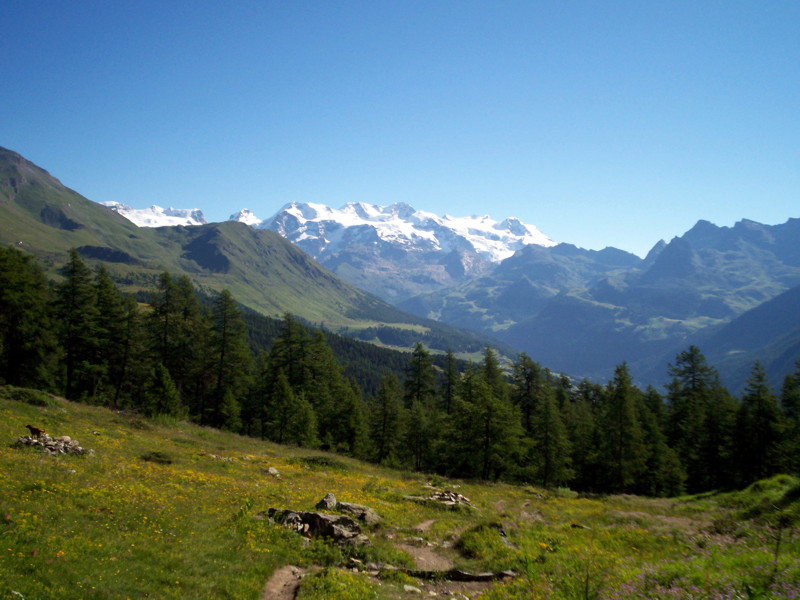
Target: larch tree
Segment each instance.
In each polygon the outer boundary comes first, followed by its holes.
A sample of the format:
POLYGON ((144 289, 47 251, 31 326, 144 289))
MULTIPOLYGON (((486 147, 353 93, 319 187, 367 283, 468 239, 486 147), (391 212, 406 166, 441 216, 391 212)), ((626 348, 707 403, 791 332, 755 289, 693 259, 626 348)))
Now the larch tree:
POLYGON ((92 273, 74 248, 70 250, 69 259, 64 270, 64 281, 57 286, 57 294, 55 314, 57 318, 59 342, 63 351, 64 371, 64 394, 68 399, 93 398, 101 369, 97 361, 97 316, 96 295, 92 273))
POLYGON ((745 388, 738 414, 736 423, 738 462, 741 479, 739 484, 746 485, 752 482, 775 474, 779 465, 780 413, 777 401, 768 384, 765 370, 760 362, 756 362, 753 366, 745 388))

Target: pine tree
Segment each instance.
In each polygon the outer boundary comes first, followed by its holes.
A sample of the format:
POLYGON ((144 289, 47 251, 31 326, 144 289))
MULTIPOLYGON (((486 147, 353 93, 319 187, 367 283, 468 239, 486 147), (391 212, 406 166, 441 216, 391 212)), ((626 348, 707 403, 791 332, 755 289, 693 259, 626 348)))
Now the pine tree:
POLYGON ((768 385, 765 371, 760 363, 756 362, 747 381, 737 419, 738 462, 742 484, 746 485, 756 480, 771 476, 776 472, 779 465, 780 414, 777 402, 768 385))
POLYGON ((443 376, 443 384, 441 392, 442 405, 441 408, 444 414, 449 415, 451 411, 456 393, 456 389, 458 384, 459 374, 456 359, 452 351, 448 349, 445 356, 445 364, 443 376))
POLYGON ((270 435, 270 439, 280 444, 285 442, 292 417, 292 411, 295 405, 295 398, 284 371, 280 371, 275 382, 270 400, 270 407, 268 419, 270 435))
POLYGON ((317 429, 317 421, 314 409, 310 403, 306 400, 305 396, 302 392, 298 395, 294 396, 294 400, 292 406, 292 417, 289 422, 286 434, 287 442, 295 444, 299 446, 312 448, 318 446, 317 429))
POLYGON ((215 386, 209 420, 212 425, 222 426, 235 431, 234 422, 240 423, 240 401, 248 387, 252 364, 252 357, 247 341, 246 329, 233 297, 225 288, 214 300, 212 312, 212 337, 211 344, 213 349, 215 386), (235 402, 237 409, 232 408, 235 402))
POLYGON ((453 432, 454 438, 451 443, 452 468, 451 473, 456 476, 495 479, 511 468, 519 451, 519 439, 522 433, 519 414, 507 398, 498 398, 484 377, 486 370, 481 368, 480 374, 471 369, 465 373, 454 415, 456 422, 453 432))
POLYGON ((178 417, 184 416, 185 412, 182 406, 179 394, 171 378, 168 370, 160 363, 155 365, 155 369, 148 386, 146 403, 144 407, 145 414, 149 416, 162 415, 166 415, 178 417))
POLYGON ((677 354, 675 366, 670 365, 669 372, 673 379, 668 386, 667 398, 669 406, 667 435, 670 446, 676 450, 687 473, 687 485, 690 492, 711 489, 722 484, 726 473, 730 472, 728 460, 732 441, 730 437, 733 427, 733 414, 735 406, 727 392, 721 385, 716 370, 707 364, 706 359, 696 346, 690 346, 687 350, 677 354))
POLYGON ((310 338, 307 329, 294 317, 288 313, 284 313, 281 332, 274 342, 271 354, 273 368, 284 372, 290 385, 293 390, 303 390, 306 383, 307 375, 306 369, 309 365, 306 354, 310 342, 310 338))
POLYGON ((522 416, 522 424, 525 431, 529 434, 533 431, 533 416, 536 409, 538 400, 544 395, 547 384, 544 371, 539 364, 534 361, 526 354, 521 353, 512 368, 512 385, 511 398, 513 403, 518 406, 522 416))
POLYGON ((625 363, 616 367, 614 377, 606 389, 605 410, 602 419, 602 429, 604 437, 604 461, 608 471, 608 488, 617 493, 633 491, 638 477, 644 471, 646 464, 646 450, 644 446, 641 425, 637 416, 635 394, 640 393, 632 384, 632 378, 625 363))
POLYGON ((369 426, 370 436, 374 449, 374 459, 380 464, 389 459, 396 453, 403 437, 403 407, 400 395, 398 380, 394 374, 389 374, 383 378, 377 395, 369 406, 369 426))
POLYGON ((93 399, 101 368, 97 354, 97 319, 96 295, 91 271, 81 259, 77 251, 72 248, 64 272, 65 280, 58 285, 55 311, 58 327, 58 336, 64 358, 64 395, 69 399, 93 399))
POLYGON ((789 473, 800 474, 800 361, 796 361, 794 372, 785 376, 781 391, 781 407, 785 421, 784 432, 781 447, 781 469, 789 473))
POLYGON ((548 389, 538 400, 534 413, 531 434, 534 443, 533 450, 533 460, 538 479, 543 487, 548 488, 567 483, 574 474, 570 468, 570 444, 557 401, 552 390, 548 389))
POLYGON ((407 411, 407 424, 403 446, 405 455, 412 468, 417 471, 427 470, 431 462, 431 455, 433 432, 431 421, 431 415, 421 402, 414 399, 407 411))
POLYGON ((41 269, 31 256, 23 254, 15 249, 0 247, 0 382, 18 386, 50 388, 52 384, 53 360, 55 346, 48 306, 50 296, 46 281, 41 269))
POLYGON ((664 419, 664 404, 661 396, 653 387, 649 387, 644 395, 637 395, 637 415, 642 427, 643 437, 646 454, 644 471, 636 483, 636 492, 643 495, 654 496, 677 495, 683 492, 686 475, 676 453, 668 446, 666 436, 662 428, 664 419))
POLYGON ((601 490, 600 479, 600 449, 601 445, 597 422, 599 418, 595 413, 602 405, 603 387, 584 380, 578 387, 578 393, 573 401, 565 407, 565 423, 569 438, 572 451, 571 458, 571 463, 574 475, 570 484, 579 490, 596 491, 601 490))
POLYGON ((410 407, 415 401, 425 408, 432 407, 432 401, 435 396, 435 377, 433 367, 433 362, 429 353, 420 342, 417 342, 411 356, 411 359, 406 369, 406 377, 404 383, 404 399, 406 406, 410 407))
POLYGON ((506 401, 509 397, 509 387, 504 374, 500 366, 497 355, 493 349, 486 347, 482 364, 482 374, 484 380, 490 388, 492 394, 497 398, 506 401))
POLYGON ((97 312, 96 330, 97 334, 97 356, 102 369, 98 386, 98 394, 104 396, 103 403, 116 406, 117 391, 124 382, 126 365, 126 340, 130 323, 128 321, 128 304, 113 282, 105 266, 101 264, 97 270, 94 281, 97 312))

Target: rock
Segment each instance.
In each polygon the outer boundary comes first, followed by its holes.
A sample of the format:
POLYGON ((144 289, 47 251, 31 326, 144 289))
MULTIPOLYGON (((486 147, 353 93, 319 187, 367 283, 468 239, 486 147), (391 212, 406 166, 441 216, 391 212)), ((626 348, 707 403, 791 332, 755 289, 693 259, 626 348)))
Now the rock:
POLYGON ((271 476, 276 478, 280 478, 281 476, 278 470, 274 467, 269 467, 267 471, 267 473, 271 476))
POLYGON ((440 502, 448 506, 463 505, 474 507, 468 498, 459 493, 450 491, 435 491, 427 499, 440 502))
POLYGON ((371 527, 377 524, 382 520, 379 514, 373 509, 367 506, 358 504, 340 502, 335 505, 337 510, 351 514, 353 517, 371 527))
POLYGON ((320 536, 329 538, 337 542, 343 542, 351 540, 353 545, 359 545, 369 541, 367 537, 361 535, 360 527, 356 521, 346 515, 332 515, 321 513, 298 511, 270 508, 268 512, 269 517, 275 522, 300 533, 306 537, 312 538, 320 536))
POLYGON ((329 510, 333 510, 337 505, 337 501, 333 493, 328 492, 315 506, 318 509, 329 510))
POLYGON ((419 588, 406 584, 404 584, 403 588, 405 592, 422 594, 422 592, 419 588))
POLYGON ((337 502, 336 498, 333 493, 328 492, 315 506, 317 509, 328 510, 337 510, 340 512, 347 513, 357 520, 370 527, 375 525, 382 520, 379 514, 373 509, 367 506, 353 503, 341 502, 337 502))
MULTIPOLYGON (((38 438, 34 438, 30 436, 19 437, 16 442, 23 445, 38 447, 46 454, 53 456, 63 454, 77 454, 82 455, 88 451, 80 446, 77 440, 73 440, 68 436, 57 437, 55 438, 45 434, 38 438)), ((94 454, 94 450, 88 450, 89 455, 94 454)))

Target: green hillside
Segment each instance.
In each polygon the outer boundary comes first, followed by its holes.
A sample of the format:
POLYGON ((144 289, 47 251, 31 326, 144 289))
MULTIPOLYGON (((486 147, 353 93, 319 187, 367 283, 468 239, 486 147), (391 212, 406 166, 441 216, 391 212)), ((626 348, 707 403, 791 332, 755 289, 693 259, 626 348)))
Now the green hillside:
POLYGON ((310 257, 274 232, 254 229, 238 222, 214 223, 196 227, 140 228, 111 210, 87 199, 62 185, 56 178, 12 151, 0 148, 0 245, 9 246, 34 254, 54 277, 66 261, 69 249, 74 247, 90 265, 105 264, 113 279, 130 291, 152 288, 163 271, 189 275, 196 287, 204 292, 218 292, 226 288, 244 305, 270 317, 290 312, 309 322, 381 343, 381 334, 405 349, 420 340, 434 348, 444 350, 450 347, 465 354, 473 353, 487 344, 486 338, 402 312, 376 297, 359 290, 326 270, 310 257))
POLYGON ((259 598, 271 578, 283 575, 288 564, 298 568, 285 583, 299 587, 297 599, 399 599, 431 595, 491 599, 658 598, 792 598, 800 591, 799 480, 780 475, 739 492, 670 499, 647 499, 629 495, 582 498, 568 491, 451 480, 392 470, 325 453, 282 446, 183 423, 142 417, 69 402, 40 392, 0 387, 0 598, 76 598, 259 598), (370 545, 343 548, 319 536, 310 540, 267 519, 268 508, 311 510, 327 491, 340 501, 360 503, 376 509, 383 521, 365 530, 370 545), (25 423, 77 440, 87 453, 50 456, 15 441, 26 433, 25 423), (515 575, 498 582, 454 582, 451 568, 471 573, 513 570, 515 575), (462 493, 474 507, 450 508, 435 501, 413 499, 430 496, 434 489, 462 493))

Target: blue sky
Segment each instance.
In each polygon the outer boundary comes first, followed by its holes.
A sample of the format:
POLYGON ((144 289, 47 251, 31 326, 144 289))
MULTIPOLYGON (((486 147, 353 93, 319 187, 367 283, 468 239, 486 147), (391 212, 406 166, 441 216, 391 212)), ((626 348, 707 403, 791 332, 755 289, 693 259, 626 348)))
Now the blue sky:
POLYGON ((91 200, 202 209, 210 220, 220 220, 246 206, 265 219, 289 201, 314 201, 337 207, 351 200, 385 205, 399 201, 437 214, 515 216, 535 225, 552 238, 593 249, 611 245, 643 255, 657 240, 682 234, 701 218, 726 226, 744 217, 773 225, 800 214, 800 2, 627 2, 463 1, 267 2, 29 1, 6 0, 0 4, 0 75, 0 145, 21 153, 91 200))

